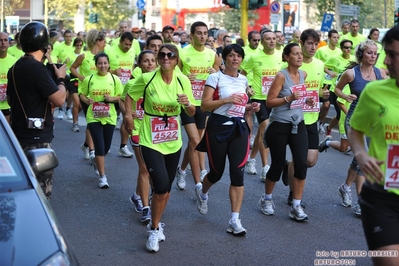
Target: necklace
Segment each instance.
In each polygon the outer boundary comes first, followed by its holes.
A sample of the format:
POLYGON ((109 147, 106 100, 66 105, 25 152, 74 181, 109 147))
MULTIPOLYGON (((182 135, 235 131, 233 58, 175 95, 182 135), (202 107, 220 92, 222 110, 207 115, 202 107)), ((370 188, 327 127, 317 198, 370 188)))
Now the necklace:
POLYGON ((373 68, 372 67, 368 74, 363 71, 361 66, 360 69, 360 70, 365 80, 366 79, 371 80, 371 76, 373 72, 373 68))

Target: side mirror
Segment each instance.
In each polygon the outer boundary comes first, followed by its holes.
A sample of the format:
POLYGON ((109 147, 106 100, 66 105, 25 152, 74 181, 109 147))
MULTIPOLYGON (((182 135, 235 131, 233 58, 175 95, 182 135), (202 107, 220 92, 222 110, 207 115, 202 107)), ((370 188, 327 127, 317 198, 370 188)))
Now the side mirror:
POLYGON ((30 165, 34 172, 36 174, 48 171, 53 169, 57 167, 58 165, 58 160, 57 156, 54 151, 54 150, 46 148, 40 148, 42 149, 37 149, 31 150, 27 152, 26 156, 30 164, 30 165))

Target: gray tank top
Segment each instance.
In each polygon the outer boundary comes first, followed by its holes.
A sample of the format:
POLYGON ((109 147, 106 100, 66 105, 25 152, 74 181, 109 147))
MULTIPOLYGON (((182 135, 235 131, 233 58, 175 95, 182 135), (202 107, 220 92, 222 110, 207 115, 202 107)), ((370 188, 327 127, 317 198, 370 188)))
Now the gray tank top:
MULTIPOLYGON (((304 120, 302 108, 290 109, 290 103, 286 103, 277 107, 273 107, 270 116, 270 122, 274 121, 284 123, 290 123, 294 126, 292 133, 296 135, 296 130, 297 126, 300 122, 304 120)), ((300 84, 304 84, 304 75, 302 70, 299 70, 300 80, 298 84, 295 84, 292 80, 286 68, 280 71, 285 77, 285 81, 283 87, 278 96, 278 98, 282 98, 285 96, 289 96, 292 94, 291 87, 300 84)))

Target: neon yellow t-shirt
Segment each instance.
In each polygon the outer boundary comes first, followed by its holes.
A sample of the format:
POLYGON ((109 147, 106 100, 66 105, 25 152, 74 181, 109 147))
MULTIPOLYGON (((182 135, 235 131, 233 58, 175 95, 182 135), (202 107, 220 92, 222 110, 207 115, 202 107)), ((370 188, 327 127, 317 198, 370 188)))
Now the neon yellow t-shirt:
POLYGON ((121 81, 123 86, 130 80, 134 66, 135 50, 131 49, 127 52, 126 53, 120 49, 118 45, 114 46, 107 51, 107 53, 109 57, 110 68, 111 70, 115 70, 119 68, 121 68, 121 75, 119 78, 121 81))
POLYGON ((381 52, 379 54, 375 67, 380 68, 387 69, 387 67, 384 63, 384 62, 386 55, 385 50, 383 49, 381 49, 381 52))
MULTIPOLYGON (((97 72, 97 70, 94 59, 95 55, 94 55, 89 51, 87 51, 83 53, 84 55, 84 57, 79 68, 79 74, 80 74, 85 77, 86 77, 97 72)), ((78 90, 81 86, 82 82, 79 79, 78 86, 78 90)))
POLYGON ((174 72, 172 80, 170 84, 166 84, 163 80, 159 70, 155 72, 145 73, 135 80, 129 88, 128 93, 134 101, 138 101, 143 95, 145 86, 152 80, 146 90, 144 108, 147 114, 144 115, 140 129, 140 145, 153 149, 163 154, 171 154, 177 152, 182 146, 181 127, 178 116, 182 110, 181 105, 177 101, 177 94, 186 94, 190 102, 194 103, 194 98, 192 94, 190 80, 184 75, 174 72), (165 127, 165 122, 161 120, 164 115, 168 115, 168 127, 165 127), (181 85, 179 83, 177 78, 179 78, 181 85))
POLYGON ((196 50, 193 46, 183 48, 180 54, 180 59, 182 63, 182 73, 185 75, 196 74, 195 81, 192 82, 192 90, 195 101, 192 103, 199 107, 201 104, 202 95, 205 83, 209 75, 208 68, 213 67, 215 60, 215 52, 210 49, 205 49, 200 52, 196 50))
MULTIPOLYGON (((305 82, 308 91, 311 90, 316 90, 320 93, 320 89, 323 87, 324 75, 324 63, 320 60, 316 58, 313 58, 311 62, 307 63, 303 62, 301 67, 299 68, 302 70, 306 72, 307 76, 305 82)), ((306 125, 310 125, 316 122, 318 119, 319 112, 304 112, 304 120, 306 125)))
POLYGON ((17 59, 18 59, 24 55, 24 52, 16 47, 18 46, 16 45, 9 47, 7 51, 7 53, 11 55, 17 59))
POLYGON ((7 74, 9 70, 14 64, 17 60, 17 59, 9 54, 4 58, 0 58, 0 110, 6 110, 10 108, 10 107, 7 101, 7 93, 6 95, 7 89, 7 83, 8 79, 7 78, 7 74))
POLYGON ((341 48, 340 50, 339 47, 335 47, 335 48, 333 51, 328 45, 326 46, 320 47, 319 50, 318 48, 314 57, 320 60, 325 63, 326 62, 332 57, 336 57, 342 54, 341 48))
POLYGON ((99 76, 96 72, 95 74, 87 76, 85 78, 78 90, 79 95, 81 94, 85 95, 89 98, 93 99, 94 103, 89 105, 86 116, 87 123, 101 122, 102 125, 108 124, 112 125, 116 125, 117 115, 114 103, 104 103, 104 95, 108 94, 113 97, 121 95, 123 90, 122 85, 120 81, 116 75, 109 73, 105 76, 99 76))
POLYGON ((253 81, 252 88, 255 93, 250 99, 266 100, 268 91, 272 82, 277 74, 281 69, 283 64, 282 60, 281 53, 275 52, 271 55, 266 54, 263 50, 255 53, 250 57, 248 61, 243 61, 241 65, 242 69, 247 73, 253 71, 253 81))
POLYGON ((72 42, 69 46, 64 43, 66 42, 59 43, 61 44, 57 46, 57 49, 55 49, 52 51, 52 55, 56 56, 60 62, 64 63, 68 55, 69 54, 74 51, 74 46, 73 48, 72 42))
MULTIPOLYGON (((396 79, 390 79, 375 81, 368 83, 362 92, 357 105, 351 118, 350 123, 351 127, 358 131, 363 132, 370 137, 369 155, 385 162, 380 166, 385 178, 381 185, 388 181, 393 181, 394 175, 393 171, 387 172, 387 167, 397 167, 397 162, 395 163, 393 159, 389 159, 387 154, 394 152, 395 157, 399 156, 397 148, 395 154, 395 148, 391 145, 399 145, 399 121, 398 117, 399 111, 399 88, 396 84, 396 79), (390 164, 387 164, 388 159, 390 160, 390 164)), ((399 188, 388 189, 389 192, 399 195, 399 188)), ((397 179, 399 169, 395 169, 397 179)))
POLYGON ((76 54, 74 50, 73 51, 68 53, 65 57, 65 61, 67 61, 67 73, 70 74, 71 72, 70 73, 70 68, 76 59, 80 54, 76 54), (69 59, 68 61, 66 60, 69 59))
MULTIPOLYGON (((251 56, 255 53, 260 50, 259 48, 253 49, 248 45, 244 47, 244 51, 245 55, 244 60, 247 61, 248 61, 251 56)), ((253 73, 252 71, 248 73, 247 74, 246 76, 248 80, 248 85, 251 86, 252 86, 253 80, 253 73)), ((274 51, 277 52, 277 50, 274 51)), ((242 67, 239 68, 242 69, 242 67)))
POLYGON ((337 76, 333 78, 332 83, 330 89, 330 91, 334 92, 335 85, 337 82, 338 76, 343 73, 346 69, 346 67, 351 63, 349 62, 355 61, 355 58, 352 54, 349 59, 346 59, 342 57, 342 53, 340 56, 332 57, 325 63, 325 67, 326 67, 331 70, 337 74, 337 76))

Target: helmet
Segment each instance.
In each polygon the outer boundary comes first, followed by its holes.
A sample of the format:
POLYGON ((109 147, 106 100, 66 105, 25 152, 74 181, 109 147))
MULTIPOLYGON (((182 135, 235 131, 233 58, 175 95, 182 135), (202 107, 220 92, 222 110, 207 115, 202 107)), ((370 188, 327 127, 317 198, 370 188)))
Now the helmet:
POLYGON ((48 31, 46 27, 43 23, 35 21, 34 21, 25 25, 22 29, 20 35, 20 43, 23 51, 26 52, 32 52, 47 48, 49 41, 49 36, 48 31))

